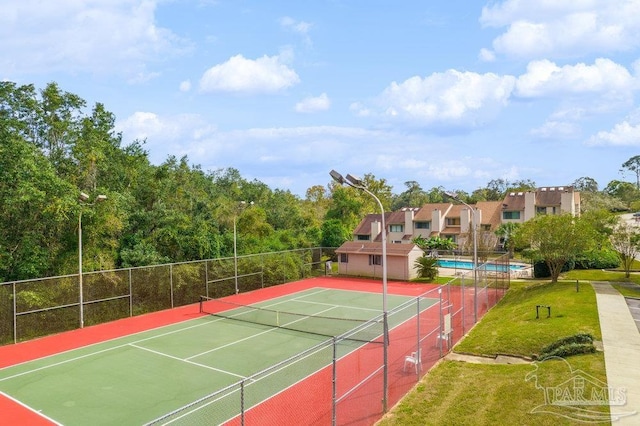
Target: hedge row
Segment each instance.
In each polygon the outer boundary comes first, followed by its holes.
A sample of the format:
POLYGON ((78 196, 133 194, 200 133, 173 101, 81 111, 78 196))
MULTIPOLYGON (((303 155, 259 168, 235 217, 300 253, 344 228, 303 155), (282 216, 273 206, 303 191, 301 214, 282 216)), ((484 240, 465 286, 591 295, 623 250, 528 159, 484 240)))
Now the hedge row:
POLYGON ((562 338, 543 348, 537 359, 542 360, 553 357, 559 357, 563 358, 574 355, 590 353, 594 353, 596 350, 593 344, 593 338, 590 334, 584 333, 579 333, 575 335, 562 338))

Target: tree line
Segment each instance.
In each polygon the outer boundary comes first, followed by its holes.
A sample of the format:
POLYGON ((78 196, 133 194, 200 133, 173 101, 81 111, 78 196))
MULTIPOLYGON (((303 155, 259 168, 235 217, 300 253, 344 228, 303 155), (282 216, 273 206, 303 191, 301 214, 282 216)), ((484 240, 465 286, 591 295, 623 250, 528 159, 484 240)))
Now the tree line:
MULTIPOLYGON (((122 135, 115 131, 115 116, 99 102, 90 107, 80 96, 64 91, 54 82, 43 88, 0 81, 0 281, 6 281, 78 273, 78 219, 82 215, 83 247, 83 271, 89 271, 232 256, 235 222, 238 254, 248 254, 318 246, 335 247, 351 237, 352 231, 365 214, 380 212, 375 200, 360 191, 330 182, 309 187, 303 199, 287 190, 273 189, 258 180, 246 180, 237 169, 227 168, 206 171, 185 157, 168 156, 159 166, 150 162, 144 140, 124 141, 122 135), (81 192, 89 195, 89 202, 81 202, 78 197, 81 192), (106 202, 93 203, 98 195, 106 195, 106 202)), ((583 194, 583 205, 586 209, 616 211, 640 208, 638 186, 624 181, 611 181, 601 192, 593 179, 584 176, 573 183, 583 194)), ((386 180, 367 173, 362 182, 378 197, 387 211, 445 201, 442 187, 423 190, 417 181, 406 182, 404 191, 395 195, 386 180)), ((459 196, 467 202, 501 200, 508 191, 534 189, 536 183, 526 180, 513 182, 497 179, 469 194, 459 190, 459 196)), ((635 173, 640 169, 640 155, 623 164, 623 169, 635 173)))

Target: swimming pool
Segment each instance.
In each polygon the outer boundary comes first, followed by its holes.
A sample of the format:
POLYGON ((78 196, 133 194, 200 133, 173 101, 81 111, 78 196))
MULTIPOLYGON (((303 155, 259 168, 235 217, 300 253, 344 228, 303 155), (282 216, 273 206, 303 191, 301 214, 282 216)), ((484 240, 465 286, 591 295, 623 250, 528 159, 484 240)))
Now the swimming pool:
MULTIPOLYGON (((447 260, 444 259, 436 261, 439 267, 457 269, 464 269, 473 270, 473 262, 469 261, 455 260, 447 260)), ((506 271, 506 265, 500 264, 487 263, 483 267, 488 271, 494 272, 498 271, 502 272, 506 271)), ((517 271, 521 270, 525 268, 525 266, 516 264, 510 264, 508 268, 512 271, 517 271)))

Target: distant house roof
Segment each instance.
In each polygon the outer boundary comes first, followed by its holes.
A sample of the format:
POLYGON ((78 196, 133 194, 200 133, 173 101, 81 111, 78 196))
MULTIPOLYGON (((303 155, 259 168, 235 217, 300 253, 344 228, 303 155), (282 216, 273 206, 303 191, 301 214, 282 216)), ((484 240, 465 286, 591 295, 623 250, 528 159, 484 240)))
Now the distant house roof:
POLYGON ((510 211, 525 211, 525 192, 509 192, 505 197, 502 204, 503 210, 510 211))
MULTIPOLYGON (((371 224, 375 222, 381 222, 382 214, 367 214, 364 219, 360 222, 352 234, 357 235, 370 235, 371 231, 371 224)), ((385 221, 386 223, 391 213, 385 213, 385 221)))
POLYGON ((432 212, 437 209, 443 212, 447 211, 452 205, 451 203, 429 203, 431 204, 426 204, 420 208, 418 212, 414 215, 414 221, 432 221, 432 212))
POLYGON ((533 191, 510 191, 505 197, 502 205, 503 210, 512 211, 525 211, 525 194, 530 193, 535 193, 535 205, 542 207, 560 206, 562 203, 562 193, 573 193, 576 198, 576 201, 579 201, 579 192, 576 192, 573 186, 551 186, 549 187, 540 187, 533 191))
POLYGON ((386 226, 387 225, 394 224, 404 224, 405 222, 405 212, 400 210, 398 211, 394 211, 389 213, 389 215, 385 217, 386 226))
POLYGON ((482 212, 480 223, 480 225, 490 225, 491 229, 495 229, 500 226, 501 222, 501 214, 503 203, 499 201, 480 201, 476 203, 476 207, 482 212))
POLYGON ((574 192, 573 187, 569 186, 559 186, 557 187, 543 187, 537 188, 536 193, 536 200, 535 204, 538 206, 561 206, 561 194, 565 192, 574 192))
MULTIPOLYGON (((381 243, 356 241, 355 241, 347 241, 340 246, 335 253, 362 254, 381 254, 382 248, 381 243)), ((415 250, 422 250, 414 244, 388 244, 386 246, 386 252, 387 256, 406 256, 411 252, 415 250)))

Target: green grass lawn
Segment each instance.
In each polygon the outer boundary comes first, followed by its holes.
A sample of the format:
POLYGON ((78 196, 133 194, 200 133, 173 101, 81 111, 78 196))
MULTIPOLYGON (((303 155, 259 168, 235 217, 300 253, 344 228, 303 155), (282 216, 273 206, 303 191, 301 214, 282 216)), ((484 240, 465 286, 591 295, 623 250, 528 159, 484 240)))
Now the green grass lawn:
MULTIPOLYGON (((544 403, 544 396, 541 390, 536 388, 534 382, 526 380, 527 375, 535 369, 532 365, 497 365, 475 364, 445 360, 440 363, 395 407, 379 422, 378 426, 400 425, 405 426, 446 425, 575 425, 577 421, 550 414, 532 413, 534 409, 544 403)), ((569 359, 572 368, 598 374, 599 379, 604 380, 604 358, 602 353, 576 356, 569 359)), ((569 377, 566 367, 562 362, 547 363, 544 375, 546 381, 552 382, 569 377)))
POLYGON ((455 352, 492 356, 503 354, 530 357, 538 353, 545 346, 561 338, 579 333, 589 333, 597 340, 601 340, 600 330, 594 290, 590 284, 581 281, 577 292, 575 282, 561 282, 554 284, 547 282, 514 282, 502 301, 493 309, 486 314, 482 320, 465 339, 456 346, 455 352), (547 319, 548 311, 545 307, 538 310, 540 318, 536 319, 536 305, 550 306, 551 317, 547 319))
MULTIPOLYGON (((401 402, 379 422, 379 426, 404 425, 553 425, 576 424, 576 421, 555 414, 531 413, 535 408, 545 403, 543 390, 536 387, 535 382, 526 380, 528 374, 536 370, 536 364, 505 365, 501 364, 475 364, 464 362, 443 360, 432 369, 401 402)), ((507 294, 454 348, 454 352, 482 355, 508 354, 523 357, 530 357, 540 352, 543 347, 561 338, 579 333, 590 333, 597 341, 601 339, 595 294, 589 282, 580 281, 576 292, 576 278, 553 284, 547 281, 513 281, 507 294), (536 320, 536 305, 551 305, 551 317, 546 319, 547 311, 540 310, 540 318, 536 320)), ((543 368, 545 383, 560 383, 569 378, 572 368, 606 383, 604 355, 599 353, 569 357, 566 361, 546 361, 538 365, 543 368)), ((604 413, 608 413, 608 407, 590 407, 604 413)))

